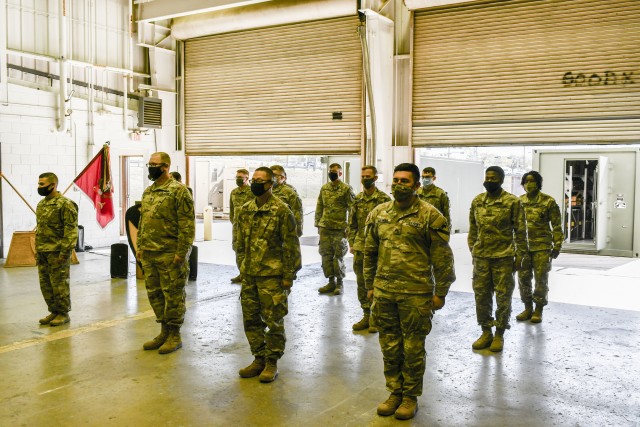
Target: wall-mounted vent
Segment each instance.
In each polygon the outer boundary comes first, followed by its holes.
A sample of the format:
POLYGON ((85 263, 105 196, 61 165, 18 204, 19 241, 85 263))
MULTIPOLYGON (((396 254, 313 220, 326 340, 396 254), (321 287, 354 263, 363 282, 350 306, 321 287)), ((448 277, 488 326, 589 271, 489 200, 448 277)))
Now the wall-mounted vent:
POLYGON ((139 119, 138 126, 141 128, 162 128, 162 100, 158 98, 144 97, 139 100, 139 113, 138 115, 139 119))

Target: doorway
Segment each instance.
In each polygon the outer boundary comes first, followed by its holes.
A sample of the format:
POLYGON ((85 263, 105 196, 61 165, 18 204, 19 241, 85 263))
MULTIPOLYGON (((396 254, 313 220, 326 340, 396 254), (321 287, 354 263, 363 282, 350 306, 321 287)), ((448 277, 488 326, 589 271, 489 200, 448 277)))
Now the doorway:
POLYGON ((565 159, 564 207, 563 216, 565 235, 565 243, 598 250, 604 248, 606 241, 606 214, 599 215, 599 207, 604 205, 601 195, 606 196, 607 179, 607 157, 600 157, 596 159, 565 159))
POLYGON ((120 235, 123 236, 126 234, 125 224, 126 226, 125 216, 127 209, 134 205, 136 201, 140 201, 147 183, 146 176, 146 169, 143 156, 121 156, 122 183, 121 194, 121 208, 120 235))

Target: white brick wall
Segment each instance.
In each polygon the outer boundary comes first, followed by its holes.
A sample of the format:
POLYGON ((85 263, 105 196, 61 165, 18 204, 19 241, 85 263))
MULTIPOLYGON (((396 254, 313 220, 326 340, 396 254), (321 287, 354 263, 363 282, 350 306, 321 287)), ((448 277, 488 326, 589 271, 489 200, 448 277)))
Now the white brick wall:
MULTIPOLYGON (((153 132, 139 141, 134 142, 129 139, 129 133, 123 130, 122 109, 105 106, 111 113, 102 115, 94 114, 96 144, 88 151, 87 103, 80 99, 73 99, 72 125, 69 132, 62 134, 56 132, 56 96, 45 91, 9 84, 9 105, 0 105, 0 142, 2 153, 1 170, 34 208, 41 199, 37 192, 38 175, 47 171, 55 172, 60 179, 59 190, 63 191, 101 148, 104 141, 111 140, 111 160, 114 185, 114 210, 117 216, 103 231, 95 219, 95 210, 86 196, 74 187, 65 194, 79 205, 79 224, 85 226, 85 243, 97 247, 107 246, 120 240, 120 200, 121 194, 120 155, 142 155, 147 159, 152 152, 156 151, 153 132)), ((7 254, 13 232, 31 230, 36 226, 35 216, 6 183, 2 183, 2 210, 4 227, 2 235, 4 249, 3 258, 7 254)), ((184 154, 174 152, 175 141, 172 125, 158 132, 157 149, 170 153, 176 170, 184 171, 184 154)), ((172 99, 163 99, 163 103, 173 112, 172 99)), ((135 119, 130 117, 129 124, 133 126, 135 119)), ((166 121, 173 124, 173 116, 166 121)), ((133 110, 128 115, 136 115, 133 110)))

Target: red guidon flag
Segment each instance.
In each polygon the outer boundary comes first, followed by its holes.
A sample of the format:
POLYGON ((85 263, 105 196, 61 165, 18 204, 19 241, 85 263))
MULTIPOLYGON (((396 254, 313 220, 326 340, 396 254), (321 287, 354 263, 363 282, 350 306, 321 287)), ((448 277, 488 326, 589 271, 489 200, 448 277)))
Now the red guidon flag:
POLYGON ((114 219, 114 212, 112 195, 113 195, 110 160, 109 147, 106 143, 100 151, 74 180, 75 185, 85 193, 94 204, 96 211, 96 218, 101 227, 105 228, 107 224, 114 219))

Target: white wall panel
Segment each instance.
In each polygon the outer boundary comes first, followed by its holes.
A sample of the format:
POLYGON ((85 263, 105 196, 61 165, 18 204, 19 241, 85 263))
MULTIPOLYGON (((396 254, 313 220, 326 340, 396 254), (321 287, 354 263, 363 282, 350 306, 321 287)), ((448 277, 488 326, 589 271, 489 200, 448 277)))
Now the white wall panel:
MULTIPOLYGON (((125 45, 125 39, 129 34, 128 9, 128 0, 67 0, 67 15, 70 19, 70 55, 72 59, 90 63, 93 49, 96 65, 120 68, 128 68, 128 56, 125 45)), ((58 35, 58 0, 43 1, 19 0, 7 0, 7 48, 51 56, 59 56, 58 35)), ((143 64, 141 60, 142 49, 136 47, 134 67, 138 72, 143 64)))

